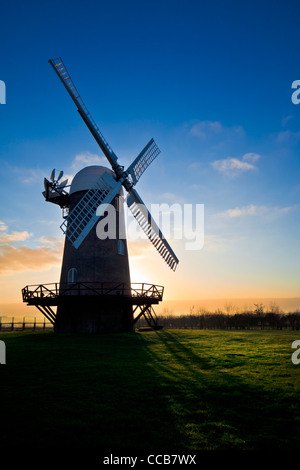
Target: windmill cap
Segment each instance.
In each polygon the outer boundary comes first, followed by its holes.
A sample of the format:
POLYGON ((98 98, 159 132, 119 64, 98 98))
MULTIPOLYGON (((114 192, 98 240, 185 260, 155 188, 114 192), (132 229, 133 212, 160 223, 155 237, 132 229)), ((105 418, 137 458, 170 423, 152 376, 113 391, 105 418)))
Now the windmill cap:
MULTIPOLYGON (((115 173, 108 168, 101 166, 90 166, 84 168, 77 173, 73 179, 71 185, 69 194, 71 194, 82 191, 86 191, 90 189, 96 182, 105 172, 110 174, 115 179, 115 173)), ((121 187, 119 194, 124 194, 121 187)))

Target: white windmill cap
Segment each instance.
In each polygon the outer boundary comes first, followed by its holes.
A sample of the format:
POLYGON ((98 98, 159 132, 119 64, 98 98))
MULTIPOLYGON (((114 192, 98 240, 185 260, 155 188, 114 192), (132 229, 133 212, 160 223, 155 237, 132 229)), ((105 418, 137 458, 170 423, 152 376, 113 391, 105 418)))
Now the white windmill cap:
MULTIPOLYGON (((90 189, 102 175, 106 172, 110 174, 115 179, 115 173, 108 168, 101 166, 90 166, 84 168, 77 173, 73 179, 71 185, 69 195, 81 191, 86 191, 90 189)), ((121 187, 119 194, 123 194, 121 187)))

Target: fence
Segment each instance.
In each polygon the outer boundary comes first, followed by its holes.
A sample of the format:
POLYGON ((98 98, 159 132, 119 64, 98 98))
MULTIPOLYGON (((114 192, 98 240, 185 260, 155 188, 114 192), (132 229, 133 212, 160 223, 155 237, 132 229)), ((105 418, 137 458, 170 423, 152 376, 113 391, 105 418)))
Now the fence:
MULTIPOLYGON (((238 329, 244 330, 271 329, 281 330, 283 329, 300 330, 300 311, 295 313, 279 314, 268 313, 259 315, 253 314, 219 314, 181 315, 158 315, 158 324, 167 329, 238 329)), ((53 325, 45 320, 42 322, 24 320, 22 321, 14 321, 14 317, 10 322, 3 322, 0 316, 0 331, 48 330, 53 330, 53 325)), ((141 317, 135 324, 135 328, 147 327, 148 325, 144 317, 141 317)))
POLYGON ((2 320, 0 317, 0 331, 15 331, 34 330, 32 331, 39 330, 46 330, 53 329, 53 325, 49 322, 45 320, 40 322, 37 322, 35 318, 34 321, 26 321, 25 318, 21 321, 15 321, 14 316, 10 322, 2 322, 2 320))

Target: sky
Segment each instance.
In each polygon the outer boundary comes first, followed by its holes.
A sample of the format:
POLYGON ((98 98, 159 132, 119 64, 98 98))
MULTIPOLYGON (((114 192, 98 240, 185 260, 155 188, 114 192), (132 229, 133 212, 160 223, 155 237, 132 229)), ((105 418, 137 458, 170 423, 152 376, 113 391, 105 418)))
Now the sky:
MULTIPOLYGON (((292 83, 300 78, 299 45, 299 3, 295 1, 195 1, 191 0, 113 1, 2 1, 1 3, 1 55, 0 78, 6 85, 6 104, 0 104, 0 196, 0 315, 12 315, 22 307, 21 289, 28 284, 59 282, 64 236, 60 228, 62 218, 60 208, 45 202, 42 194, 44 177, 49 177, 52 169, 63 170, 70 180, 84 166, 107 163, 100 149, 79 115, 73 102, 48 63, 48 59, 61 56, 88 109, 123 166, 128 166, 153 136, 161 152, 135 186, 148 208, 155 204, 204 205, 204 244, 200 249, 186 250, 186 240, 170 237, 169 242, 179 259, 177 271, 172 272, 147 240, 128 240, 132 282, 147 282, 165 286, 165 301, 194 301, 204 299, 226 299, 299 298, 300 212, 300 105, 292 103, 292 83)), ((33 307, 25 307, 24 314, 33 316, 33 307)))

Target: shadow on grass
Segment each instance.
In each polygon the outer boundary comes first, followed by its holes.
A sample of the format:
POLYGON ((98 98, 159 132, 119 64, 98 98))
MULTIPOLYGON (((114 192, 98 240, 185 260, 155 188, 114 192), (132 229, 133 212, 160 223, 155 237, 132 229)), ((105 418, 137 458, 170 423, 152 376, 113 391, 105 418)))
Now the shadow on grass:
MULTIPOLYGON (((231 374, 227 367, 241 364, 241 358, 233 356, 225 369, 215 358, 200 353, 188 341, 184 333, 163 330, 144 334, 136 333, 105 335, 56 335, 52 333, 31 333, 7 334, 5 340, 7 347, 7 364, 1 371, 1 422, 2 428, 1 445, 17 444, 30 447, 85 449, 98 448, 109 452, 133 449, 137 451, 158 452, 197 450, 291 448, 298 444, 299 429, 293 413, 293 406, 259 386, 253 386, 242 378, 231 374)), ((211 351, 217 351, 217 346, 211 351)))
POLYGON ((241 359, 242 354, 228 354, 230 361, 226 359, 218 365, 216 357, 206 358, 196 353, 194 349, 181 341, 181 334, 169 331, 156 331, 157 338, 162 341, 172 360, 163 361, 151 350, 152 367, 157 374, 168 379, 170 386, 168 398, 168 405, 173 414, 177 415, 176 424, 182 435, 180 440, 188 447, 194 449, 226 450, 231 449, 254 449, 259 450, 270 449, 295 450, 299 444, 299 419, 297 418, 299 410, 299 403, 287 403, 287 397, 279 397, 276 391, 265 391, 263 385, 254 385, 245 381, 245 375, 240 376, 231 374, 230 370, 243 365, 247 366, 246 359, 241 359))
POLYGON ((2 404, 1 419, 2 432, 0 445, 5 446, 16 444, 36 448, 104 449, 108 451, 127 449, 156 451, 174 449, 174 443, 180 442, 180 433, 177 429, 174 416, 168 408, 161 391, 161 379, 148 365, 149 359, 147 344, 138 334, 88 335, 56 335, 52 333, 26 333, 24 334, 7 334, 5 340, 7 347, 7 365, 1 371, 1 400, 2 404))

